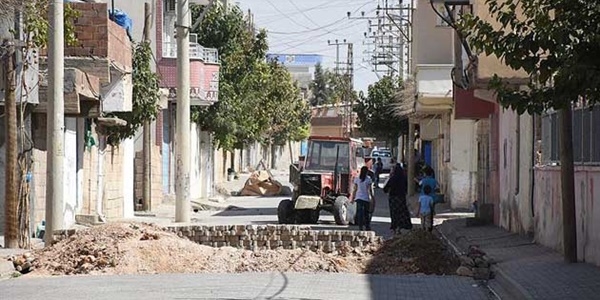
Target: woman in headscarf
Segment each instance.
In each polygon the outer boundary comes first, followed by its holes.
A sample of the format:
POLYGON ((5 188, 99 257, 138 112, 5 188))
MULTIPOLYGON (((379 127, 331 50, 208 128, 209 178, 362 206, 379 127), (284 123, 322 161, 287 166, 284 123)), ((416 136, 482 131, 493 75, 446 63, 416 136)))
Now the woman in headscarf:
POLYGON ((390 229, 396 233, 399 233, 401 229, 412 229, 412 224, 409 209, 408 209, 406 197, 407 193, 407 178, 401 164, 396 164, 391 175, 384 188, 384 192, 389 193, 389 205, 391 221, 390 229))

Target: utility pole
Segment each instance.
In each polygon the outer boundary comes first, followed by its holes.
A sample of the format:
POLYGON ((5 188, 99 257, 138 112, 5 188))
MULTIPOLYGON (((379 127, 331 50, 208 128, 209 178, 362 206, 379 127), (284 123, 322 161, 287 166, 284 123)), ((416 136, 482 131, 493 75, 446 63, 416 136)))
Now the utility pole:
POLYGON ((5 79, 5 131, 7 142, 5 152, 6 159, 5 170, 5 248, 18 248, 18 230, 19 226, 18 213, 18 190, 19 184, 17 178, 18 163, 17 142, 17 122, 16 99, 15 49, 15 45, 8 41, 4 41, 3 47, 8 48, 4 55, 5 79))
POLYGON ((331 46, 335 46, 336 48, 336 53, 335 68, 334 70, 336 75, 339 75, 339 67, 340 63, 339 58, 339 49, 340 45, 341 45, 347 41, 344 38, 343 43, 340 43, 338 39, 337 39, 333 42, 330 40, 327 41, 328 45, 331 46))
MULTIPOLYGON (((143 124, 143 161, 144 159, 143 168, 143 211, 152 211, 151 184, 151 126, 150 121, 146 120, 143 124)), ((143 43, 150 43, 151 15, 151 10, 150 3, 146 2, 144 5, 144 15, 145 15, 143 31, 143 43)))
MULTIPOLYGON (((354 65, 353 56, 353 43, 348 43, 347 63, 347 67, 346 71, 347 81, 349 85, 348 93, 352 93, 354 89, 353 80, 354 72, 353 63, 354 65)), ((347 112, 346 122, 347 128, 346 132, 349 138, 352 136, 353 122, 353 110, 354 98, 351 94, 349 103, 346 103, 347 112)))
POLYGON ((575 191, 574 174, 572 137, 572 110, 570 101, 565 108, 560 111, 560 133, 561 147, 560 152, 561 174, 561 185, 563 220, 563 242, 564 258, 567 263, 574 263, 578 262, 576 218, 575 191))
POLYGON ((49 246, 53 241, 53 234, 55 230, 63 228, 64 214, 63 216, 64 168, 64 97, 63 93, 64 77, 64 6, 63 0, 51 0, 49 14, 50 24, 49 41, 48 64, 48 95, 47 118, 47 156, 46 199, 46 232, 44 237, 46 246, 49 246))
POLYGON ((189 0, 177 0, 177 68, 178 72, 176 114, 176 215, 175 222, 189 222, 190 218, 190 187, 191 151, 190 112, 190 71, 189 48, 189 35, 190 21, 189 0))

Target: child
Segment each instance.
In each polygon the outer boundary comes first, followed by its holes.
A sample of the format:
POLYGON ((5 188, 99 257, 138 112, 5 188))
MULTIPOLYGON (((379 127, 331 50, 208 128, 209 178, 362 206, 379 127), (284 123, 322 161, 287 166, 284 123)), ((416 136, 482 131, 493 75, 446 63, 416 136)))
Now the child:
POLYGON ((432 208, 434 204, 434 200, 431 194, 433 189, 428 185, 423 186, 423 194, 419 198, 418 203, 419 201, 419 207, 417 217, 421 216, 421 222, 422 228, 427 230, 430 232, 432 231, 433 223, 433 210, 432 208))

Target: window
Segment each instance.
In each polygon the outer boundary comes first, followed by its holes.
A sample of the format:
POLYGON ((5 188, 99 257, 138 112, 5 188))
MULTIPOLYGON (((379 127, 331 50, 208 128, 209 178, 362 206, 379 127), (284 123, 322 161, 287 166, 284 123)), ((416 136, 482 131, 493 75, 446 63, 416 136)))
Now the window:
POLYGON ((345 170, 347 171, 349 167, 349 158, 350 150, 349 143, 329 141, 311 141, 309 144, 309 152, 305 167, 306 170, 314 170, 331 171, 335 170, 336 158, 338 159, 338 166, 342 172, 345 170))
MULTIPOLYGON (((574 162, 577 164, 600 164, 600 106, 596 106, 592 108, 578 108, 573 111, 573 140, 574 162)), ((546 164, 557 163, 560 159, 560 120, 558 113, 554 112, 542 116, 542 162, 546 164)))
POLYGON ((176 0, 165 0, 165 12, 170 13, 175 13, 176 11, 176 0))

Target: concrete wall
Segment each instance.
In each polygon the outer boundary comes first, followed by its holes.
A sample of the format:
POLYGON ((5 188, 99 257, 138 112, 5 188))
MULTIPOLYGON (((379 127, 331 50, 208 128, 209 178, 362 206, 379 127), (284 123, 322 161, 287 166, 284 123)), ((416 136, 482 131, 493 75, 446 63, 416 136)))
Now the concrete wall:
POLYGON ((452 117, 451 124, 451 142, 450 161, 447 165, 449 174, 449 178, 448 195, 452 208, 469 208, 477 198, 477 155, 476 132, 475 121, 467 120, 457 120, 452 117))
POLYGON ((413 49, 412 53, 413 59, 412 67, 414 67, 420 64, 453 64, 453 32, 451 28, 436 26, 436 20, 437 16, 431 7, 429 0, 415 0, 415 5, 416 9, 413 16, 413 36, 415 37, 412 45, 413 49))
MULTIPOLYGON (((163 171, 162 164, 162 156, 160 152, 160 148, 157 146, 152 146, 151 155, 151 206, 151 210, 156 208, 161 205, 164 197, 163 193, 162 172, 163 171)), ((143 151, 135 151, 135 178, 134 185, 135 189, 134 196, 135 200, 143 199, 143 169, 144 165, 143 156, 143 151)))
MULTIPOLYGON (((495 74, 507 80, 511 80, 513 79, 520 80, 529 78, 524 71, 516 71, 508 67, 499 59, 494 56, 486 56, 484 53, 478 56, 478 60, 477 78, 483 80, 488 80, 495 74)), ((489 22, 497 28, 500 28, 499 23, 494 20, 490 15, 488 6, 485 4, 485 0, 472 0, 470 1, 473 6, 473 14, 489 22)))
MULTIPOLYGON (((577 227, 578 253, 579 260, 600 266, 600 218, 600 166, 577 166, 575 177, 575 196, 577 227)), ((560 167, 536 167, 535 172, 534 207, 535 215, 535 238, 537 242, 560 251, 563 249, 563 236, 560 167)))
POLYGON ((500 110, 499 115, 499 164, 498 168, 499 180, 499 225, 508 230, 520 233, 526 233, 533 231, 533 213, 531 208, 532 198, 533 138, 533 128, 532 117, 528 115, 518 116, 513 110, 500 110))

